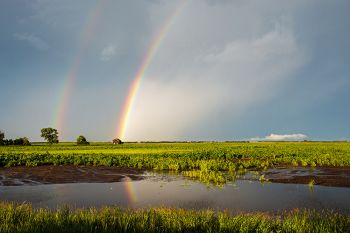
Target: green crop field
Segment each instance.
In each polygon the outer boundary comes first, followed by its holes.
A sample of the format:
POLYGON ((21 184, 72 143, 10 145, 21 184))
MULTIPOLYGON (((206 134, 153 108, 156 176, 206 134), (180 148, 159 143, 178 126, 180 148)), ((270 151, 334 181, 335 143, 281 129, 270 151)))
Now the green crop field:
POLYGON ((205 162, 211 161, 210 170, 228 170, 233 167, 235 168, 240 167, 247 168, 256 167, 260 168, 283 164, 294 166, 350 166, 350 143, 345 142, 262 142, 260 143, 130 143, 119 145, 114 145, 106 143, 92 143, 92 145, 82 146, 78 146, 72 143, 65 143, 54 145, 45 145, 41 144, 30 146, 4 146, 0 147, 0 166, 12 166, 23 165, 32 166, 46 164, 58 165, 63 164, 88 165, 123 166, 162 170, 185 170, 197 168, 201 168, 205 162))
POLYGON ((78 165, 111 166, 127 167, 163 171, 169 171, 180 172, 184 175, 199 179, 208 182, 219 183, 225 183, 227 179, 223 172, 234 174, 238 171, 249 169, 264 169, 278 165, 297 166, 350 166, 350 143, 346 142, 287 142, 225 143, 128 143, 121 145, 116 145, 105 143, 95 143, 85 146, 78 146, 72 143, 64 143, 55 145, 35 144, 31 146, 0 146, 0 166, 18 166, 23 165, 28 166, 51 165, 78 165))

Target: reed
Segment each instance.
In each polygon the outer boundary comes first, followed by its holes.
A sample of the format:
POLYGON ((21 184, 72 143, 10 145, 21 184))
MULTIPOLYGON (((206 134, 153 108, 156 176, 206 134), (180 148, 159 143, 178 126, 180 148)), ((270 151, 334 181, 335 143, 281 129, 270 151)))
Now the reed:
POLYGON ((266 213, 251 213, 231 214, 227 212, 217 212, 210 210, 192 210, 161 208, 154 208, 145 210, 112 208, 71 210, 67 207, 52 211, 45 209, 33 209, 30 205, 26 204, 19 205, 11 203, 0 203, 0 232, 22 232, 50 233, 57 232, 82 232, 86 233, 93 232, 350 232, 350 216, 332 212, 318 212, 311 210, 296 210, 289 212, 285 212, 278 216, 271 215, 266 213))

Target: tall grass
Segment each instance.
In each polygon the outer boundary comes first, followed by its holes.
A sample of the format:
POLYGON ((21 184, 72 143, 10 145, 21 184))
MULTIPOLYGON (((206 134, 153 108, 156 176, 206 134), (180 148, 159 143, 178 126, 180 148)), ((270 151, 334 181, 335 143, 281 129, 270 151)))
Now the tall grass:
POLYGON ((116 208, 90 209, 83 209, 72 211, 67 208, 63 208, 55 211, 50 211, 46 209, 41 209, 35 210, 29 205, 19 205, 2 203, 0 206, 0 232, 34 232, 38 233, 65 232, 172 232, 284 232, 350 232, 350 216, 329 212, 324 212, 318 213, 311 210, 297 210, 287 213, 285 213, 278 217, 262 213, 232 215, 224 212, 216 212, 209 210, 196 211, 177 209, 160 208, 144 210, 128 210, 116 208))

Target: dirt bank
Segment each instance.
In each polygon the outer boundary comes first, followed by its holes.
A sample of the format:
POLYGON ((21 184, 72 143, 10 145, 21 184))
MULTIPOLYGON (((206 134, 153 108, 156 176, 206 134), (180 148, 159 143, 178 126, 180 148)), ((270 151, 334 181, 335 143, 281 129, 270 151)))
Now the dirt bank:
POLYGON ((268 180, 274 183, 285 183, 304 184, 308 184, 313 181, 314 185, 318 185, 340 187, 350 187, 350 167, 317 167, 313 168, 293 167, 277 167, 279 168, 270 169, 263 173, 268 180))
POLYGON ((140 180, 144 178, 143 176, 144 170, 128 168, 93 166, 45 166, 27 167, 23 166, 6 168, 1 166, 0 171, 0 186, 15 185, 24 185, 47 184, 74 183, 97 183, 118 182, 126 180, 124 179, 133 180, 140 180))

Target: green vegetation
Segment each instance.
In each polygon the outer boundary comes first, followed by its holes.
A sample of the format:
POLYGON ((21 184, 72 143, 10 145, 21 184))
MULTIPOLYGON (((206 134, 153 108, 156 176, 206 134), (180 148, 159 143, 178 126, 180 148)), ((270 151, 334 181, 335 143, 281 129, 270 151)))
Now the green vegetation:
POLYGON ((59 142, 58 137, 58 131, 56 129, 50 128, 44 128, 42 129, 41 130, 41 137, 42 137, 50 144, 57 143, 59 142))
POLYGON ((13 145, 18 145, 29 146, 31 145, 28 138, 27 137, 23 137, 21 138, 16 139, 13 141, 13 145))
MULTIPOLYGON (((293 166, 350 166, 350 142, 257 142, 255 143, 127 143, 120 145, 114 145, 110 143, 91 143, 91 145, 76 145, 76 143, 61 143, 54 145, 35 143, 31 146, 12 146, 0 147, 0 166, 73 165, 113 166, 139 168, 160 171, 171 171, 203 182, 221 185, 236 178, 249 169, 265 169, 270 167, 282 165, 293 166)), ((0 232, 133 232, 350 232, 350 216, 328 211, 319 212, 308 210, 297 210, 277 215, 271 215, 264 213, 242 214, 232 215, 226 212, 217 212, 210 210, 193 211, 189 210, 161 208, 153 208, 145 210, 131 210, 116 208, 70 210, 66 207, 55 211, 44 209, 34 209, 29 205, 21 205, 0 203, 0 232)), ((268 181, 265 177, 256 172, 256 178, 262 182, 268 181)), ((311 180, 308 186, 313 191, 315 181, 311 180)))
POLYGON ((32 144, 28 141, 30 140, 26 137, 21 137, 23 138, 18 138, 14 140, 10 139, 4 139, 2 143, 2 145, 9 146, 13 145, 20 146, 29 146, 32 144))
POLYGON ((258 143, 127 143, 120 145, 114 145, 110 143, 92 143, 88 146, 78 146, 73 143, 63 143, 56 145, 34 144, 30 147, 0 147, 0 166, 16 166, 23 165, 27 166, 50 165, 83 165, 127 167, 163 171, 172 171, 207 182, 221 184, 235 177, 236 173, 249 169, 264 169, 278 165, 299 166, 350 166, 350 143, 344 142, 262 142, 258 143))
POLYGON ((77 141, 77 145, 89 145, 90 144, 84 136, 80 135, 79 137, 78 135, 77 141))
POLYGON ((296 210, 287 213, 283 213, 278 217, 264 213, 242 214, 232 215, 226 212, 217 212, 210 210, 195 211, 179 209, 158 208, 154 208, 146 210, 129 210, 116 208, 90 209, 80 209, 73 211, 67 208, 58 209, 57 211, 52 211, 45 209, 39 209, 35 210, 29 205, 25 204, 21 205, 9 204, 0 204, 0 232, 4 233, 9 232, 13 233, 20 232, 34 232, 38 233, 43 232, 47 233, 58 232, 82 232, 86 233, 91 232, 350 232, 350 216, 326 211, 320 212, 308 210, 296 210))
POLYGON ((0 145, 3 145, 3 142, 5 135, 1 130, 0 132, 0 145))
POLYGON ((26 137, 18 138, 14 140, 10 139, 5 139, 5 133, 1 131, 0 132, 0 146, 5 145, 5 146, 12 145, 28 146, 32 144, 30 143, 28 138, 26 137))

